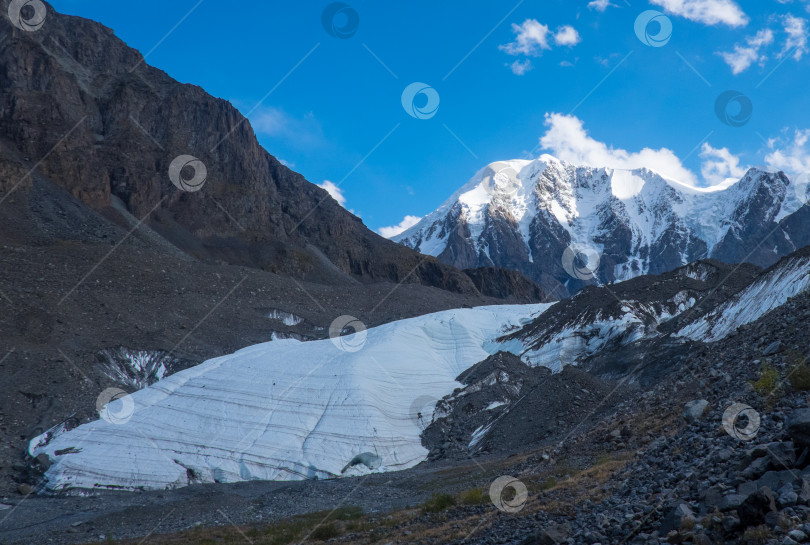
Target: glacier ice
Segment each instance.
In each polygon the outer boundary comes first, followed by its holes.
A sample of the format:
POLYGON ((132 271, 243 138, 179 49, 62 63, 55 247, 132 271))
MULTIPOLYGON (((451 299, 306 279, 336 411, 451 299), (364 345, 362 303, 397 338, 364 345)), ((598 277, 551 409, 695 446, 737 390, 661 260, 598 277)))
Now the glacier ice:
MULTIPOLYGON (((542 304, 498 306, 451 310, 390 323, 367 330, 366 345, 358 352, 343 352, 330 339, 307 342, 279 340, 251 346, 174 374, 130 396, 134 412, 119 424, 102 419, 54 436, 33 438, 28 449, 32 457, 45 452, 54 463, 46 473, 48 490, 108 488, 135 489, 160 489, 200 482, 232 482, 256 479, 291 480, 332 477, 350 475, 409 468, 424 460, 428 452, 419 439, 425 425, 411 415, 415 401, 426 396, 439 400, 459 386, 454 377, 500 348, 493 340, 510 327, 523 325, 550 306, 542 304)), ((422 419, 429 420, 434 409, 432 404, 422 409, 422 419)))

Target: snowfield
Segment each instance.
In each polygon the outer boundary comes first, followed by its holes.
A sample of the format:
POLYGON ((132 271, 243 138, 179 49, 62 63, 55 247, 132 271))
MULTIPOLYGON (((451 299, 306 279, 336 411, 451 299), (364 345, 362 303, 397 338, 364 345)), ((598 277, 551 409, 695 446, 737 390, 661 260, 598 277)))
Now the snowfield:
POLYGON ((45 452, 54 463, 46 473, 48 490, 80 488, 162 489, 200 482, 230 482, 250 480, 291 480, 334 477, 409 468, 424 460, 428 452, 421 444, 420 434, 431 418, 435 402, 461 385, 454 378, 501 347, 492 341, 510 328, 523 325, 548 308, 549 304, 482 307, 452 310, 386 324, 349 336, 317 341, 279 340, 248 347, 235 353, 209 360, 108 404, 101 419, 66 432, 57 428, 32 440, 28 450, 33 457, 45 452))

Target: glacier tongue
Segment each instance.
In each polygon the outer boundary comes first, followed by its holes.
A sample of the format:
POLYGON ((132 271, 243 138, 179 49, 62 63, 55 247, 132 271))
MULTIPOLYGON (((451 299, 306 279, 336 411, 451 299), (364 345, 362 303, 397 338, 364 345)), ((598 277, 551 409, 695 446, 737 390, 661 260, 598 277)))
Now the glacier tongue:
POLYGON ((346 475, 369 472, 369 466, 350 463, 360 455, 379 459, 379 471, 409 468, 424 460, 428 452, 421 444, 422 425, 412 413, 414 402, 427 396, 437 401, 458 386, 455 377, 499 348, 494 340, 508 328, 524 324, 550 306, 545 304, 484 307, 453 310, 395 322, 367 330, 365 346, 357 352, 341 351, 340 339, 305 342, 286 340, 255 345, 180 372, 107 406, 110 416, 55 436, 32 439, 29 449, 33 456, 46 452, 53 462, 46 475, 48 489, 92 488, 155 489, 182 486, 195 482, 231 482, 254 479, 287 480, 336 477, 348 466, 346 475))

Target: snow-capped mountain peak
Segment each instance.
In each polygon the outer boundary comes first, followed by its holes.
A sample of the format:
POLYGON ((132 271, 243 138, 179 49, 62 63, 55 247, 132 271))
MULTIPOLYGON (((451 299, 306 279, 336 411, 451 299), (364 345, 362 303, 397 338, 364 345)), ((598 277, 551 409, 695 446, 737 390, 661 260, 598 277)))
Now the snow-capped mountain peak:
POLYGON ((793 227, 788 231, 779 223, 803 208, 805 200, 783 173, 751 168, 741 180, 706 188, 694 187, 666 177, 646 167, 632 170, 576 166, 546 154, 534 160, 499 161, 485 166, 437 209, 393 240, 461 268, 497 266, 519 270, 549 291, 563 295, 581 286, 583 278, 567 273, 561 259, 568 248, 586 249, 599 257, 599 263, 590 276, 597 282, 623 280, 643 274, 662 273, 698 259, 713 257, 726 261, 743 260, 754 250, 751 261, 766 266, 800 246, 801 239, 809 237, 804 230, 793 227), (776 231, 763 249, 757 250, 768 231, 776 231))

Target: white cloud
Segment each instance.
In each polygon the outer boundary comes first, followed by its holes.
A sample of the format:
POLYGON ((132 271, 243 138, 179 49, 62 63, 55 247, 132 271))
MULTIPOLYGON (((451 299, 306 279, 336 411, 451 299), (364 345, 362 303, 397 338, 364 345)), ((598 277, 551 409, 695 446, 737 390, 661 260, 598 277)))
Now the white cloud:
POLYGON ((513 73, 520 76, 531 70, 533 66, 530 59, 524 59, 523 61, 517 60, 511 63, 510 67, 513 73))
POLYGON ((744 175, 749 168, 740 166, 740 157, 732 153, 726 147, 717 149, 704 142, 699 156, 703 159, 701 166, 701 174, 705 182, 709 185, 715 185, 738 181, 744 175))
POLYGON ((577 165, 629 169, 645 167, 652 169, 663 175, 690 185, 698 185, 698 177, 683 165, 678 157, 670 149, 662 148, 657 150, 646 148, 636 152, 613 148, 590 137, 585 130, 581 120, 575 116, 556 113, 546 114, 545 126, 549 127, 540 140, 542 147, 560 159, 577 165))
POLYGON ((768 57, 760 54, 760 50, 774 42, 774 33, 769 29, 764 29, 759 31, 753 36, 746 37, 745 45, 739 44, 735 44, 733 51, 729 52, 720 52, 719 54, 732 69, 732 73, 736 75, 746 70, 755 62, 764 62, 768 57))
POLYGON ((662 7, 667 13, 685 18, 689 20, 709 25, 723 24, 734 27, 745 26, 748 22, 748 17, 734 0, 649 0, 653 4, 662 7))
POLYGON ((599 12, 605 12, 608 7, 616 7, 616 5, 611 3, 610 0, 591 0, 587 5, 588 9, 593 9, 599 12))
POLYGON ((810 173, 810 147, 807 145, 810 140, 810 129, 801 130, 796 129, 792 136, 770 139, 768 142, 768 147, 771 151, 765 156, 765 162, 768 167, 775 170, 781 170, 790 175, 797 175, 805 173, 810 173))
POLYGON ((799 61, 808 50, 808 41, 807 20, 805 19, 788 14, 783 17, 784 30, 787 34, 787 38, 779 55, 780 58, 787 54, 792 52, 793 59, 799 61))
POLYGON ((540 56, 543 50, 551 50, 548 40, 550 31, 548 26, 540 23, 534 19, 526 19, 521 25, 512 23, 512 30, 516 36, 515 41, 499 46, 500 49, 511 55, 540 56))
POLYGON ((346 198, 342 191, 340 187, 328 180, 324 180, 323 184, 315 184, 328 192, 332 198, 340 204, 340 205, 345 207, 346 198))
POLYGON ((299 147, 306 148, 323 145, 325 141, 321 125, 312 112, 307 113, 300 117, 294 116, 280 109, 272 107, 260 107, 250 113, 250 123, 256 133, 273 138, 283 139, 299 147))
POLYGON ((515 35, 515 41, 500 45, 499 49, 510 55, 525 57, 508 64, 512 72, 517 75, 523 75, 533 68, 532 61, 527 57, 540 57, 544 51, 552 49, 551 41, 557 46, 573 47, 581 41, 581 37, 577 30, 571 25, 564 25, 559 27, 552 33, 548 26, 540 23, 535 19, 526 19, 522 24, 512 24, 512 30, 515 35))
POLYGON ((379 228, 378 232, 385 238, 391 238, 403 232, 417 223, 422 219, 421 217, 412 215, 406 215, 402 221, 398 224, 393 226, 379 228))
POLYGON ((571 47, 581 42, 581 37, 575 28, 569 25, 565 25, 558 28, 554 35, 554 41, 556 45, 571 47))
MULTIPOLYGON (((770 29, 759 30, 754 36, 748 36, 743 44, 736 44, 732 51, 718 53, 732 69, 732 73, 736 75, 742 73, 755 63, 763 64, 769 57, 764 53, 775 41, 775 33, 770 29)), ((796 61, 800 60, 808 50, 808 20, 788 14, 781 18, 784 34, 784 41, 777 57, 782 58, 789 54, 796 61)))
MULTIPOLYGON (((750 166, 741 163, 741 158, 725 147, 715 148, 706 142, 702 145, 700 153, 700 177, 685 167, 677 156, 667 148, 655 149, 645 148, 637 152, 614 148, 589 136, 581 120, 574 116, 555 113, 545 114, 547 130, 540 140, 541 146, 559 159, 577 165, 585 166, 630 169, 646 167, 656 171, 665 176, 693 186, 710 186, 735 182, 744 176, 750 166)), ((767 141, 767 153, 764 158, 764 167, 773 171, 781 170, 791 177, 805 174, 810 176, 810 129, 784 129, 779 137, 767 141)))

